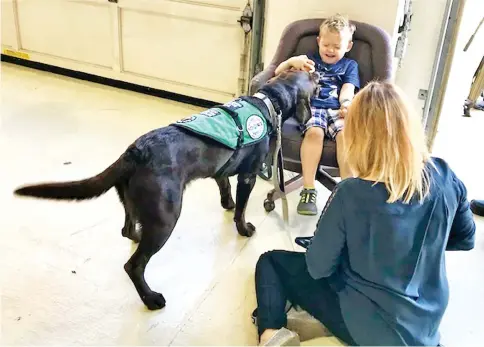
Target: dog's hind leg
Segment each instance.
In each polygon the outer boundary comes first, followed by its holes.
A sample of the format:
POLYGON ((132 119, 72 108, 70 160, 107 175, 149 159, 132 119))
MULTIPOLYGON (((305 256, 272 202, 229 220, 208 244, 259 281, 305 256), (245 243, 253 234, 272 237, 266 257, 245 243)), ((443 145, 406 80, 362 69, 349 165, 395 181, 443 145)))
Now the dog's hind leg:
POLYGON ((152 290, 147 283, 144 276, 146 267, 151 257, 159 251, 167 240, 173 229, 169 224, 157 223, 147 225, 142 223, 143 232, 141 240, 136 251, 124 266, 125 270, 132 281, 141 299, 148 309, 152 310, 161 309, 166 305, 166 301, 163 295, 152 290))
POLYGON ((235 204, 232 197, 231 190, 231 186, 228 177, 221 177, 214 180, 216 181, 220 191, 221 200, 221 204, 223 208, 227 210, 231 210, 235 208, 235 204))
MULTIPOLYGON (((137 207, 139 221, 142 227, 141 240, 137 249, 125 265, 124 268, 131 279, 140 297, 149 310, 162 309, 166 303, 165 299, 162 294, 151 290, 144 277, 146 267, 151 257, 159 251, 169 238, 175 226, 181 212, 182 190, 179 183, 171 184, 168 182, 167 186, 162 187, 153 175, 144 175, 137 183, 131 180, 129 188, 129 195, 133 200, 137 207)), ((163 177, 165 182, 171 179, 163 177)))
POLYGON ((123 184, 119 184, 115 186, 115 187, 118 194, 119 198, 123 205, 125 212, 125 220, 124 225, 121 232, 123 237, 126 237, 136 243, 140 242, 141 236, 141 231, 136 231, 136 220, 135 215, 132 204, 128 197, 126 195, 126 186, 122 185, 123 184))
POLYGON ((255 229, 254 225, 245 221, 245 212, 248 200, 256 181, 256 175, 251 173, 251 174, 238 174, 238 180, 236 196, 236 203, 234 219, 238 232, 241 236, 245 236, 250 237, 255 233, 255 229))

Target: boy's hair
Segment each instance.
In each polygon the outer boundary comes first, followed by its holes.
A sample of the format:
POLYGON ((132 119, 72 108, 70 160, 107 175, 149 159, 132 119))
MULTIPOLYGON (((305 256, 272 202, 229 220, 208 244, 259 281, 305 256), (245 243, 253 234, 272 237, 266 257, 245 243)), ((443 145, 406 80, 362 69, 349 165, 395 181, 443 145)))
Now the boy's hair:
POLYGON ((384 183, 389 194, 387 202, 391 203, 401 199, 407 204, 416 194, 421 202, 429 192, 429 179, 426 164, 430 159, 423 126, 417 113, 413 110, 401 89, 391 83, 373 81, 358 92, 350 106, 345 121, 343 136, 346 160, 353 174, 357 177, 373 180, 384 183))
POLYGON ((322 24, 320 26, 319 30, 320 34, 325 28, 331 32, 338 33, 342 34, 345 30, 349 35, 351 40, 354 33, 356 29, 355 25, 350 23, 348 18, 340 14, 336 14, 323 20, 322 24))

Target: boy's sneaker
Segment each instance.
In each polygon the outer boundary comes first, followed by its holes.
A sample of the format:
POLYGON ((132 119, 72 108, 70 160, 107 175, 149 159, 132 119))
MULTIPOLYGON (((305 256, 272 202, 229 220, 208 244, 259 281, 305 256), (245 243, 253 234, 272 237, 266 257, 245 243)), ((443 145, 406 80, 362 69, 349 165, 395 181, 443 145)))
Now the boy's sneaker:
POLYGON ((470 208, 472 212, 476 215, 480 216, 484 216, 484 200, 472 200, 470 203, 470 208))
POLYGON ((299 203, 297 207, 297 212, 302 215, 317 215, 318 212, 316 202, 317 195, 317 191, 314 189, 308 189, 304 188, 300 193, 301 197, 299 203))

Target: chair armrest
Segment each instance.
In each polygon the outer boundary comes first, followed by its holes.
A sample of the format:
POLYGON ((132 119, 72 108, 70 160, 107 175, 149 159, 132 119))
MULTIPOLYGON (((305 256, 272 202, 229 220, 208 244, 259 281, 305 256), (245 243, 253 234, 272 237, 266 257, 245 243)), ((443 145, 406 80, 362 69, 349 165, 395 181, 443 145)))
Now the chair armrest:
POLYGON ((256 93, 266 82, 274 76, 277 66, 273 64, 270 64, 270 65, 253 77, 250 83, 250 86, 249 91, 251 95, 256 93))

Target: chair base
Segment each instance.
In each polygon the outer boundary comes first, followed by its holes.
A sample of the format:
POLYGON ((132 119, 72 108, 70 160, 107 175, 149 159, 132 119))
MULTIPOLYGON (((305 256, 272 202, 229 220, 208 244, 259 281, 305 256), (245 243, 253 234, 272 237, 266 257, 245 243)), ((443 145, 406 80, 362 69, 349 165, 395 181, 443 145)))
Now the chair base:
MULTIPOLYGON (((316 180, 329 190, 332 191, 338 182, 323 168, 325 167, 320 167, 316 175, 316 180)), ((264 201, 264 208, 266 212, 270 212, 275 209, 275 201, 282 198, 280 193, 274 189, 273 189, 268 192, 267 197, 264 201)), ((300 174, 285 182, 285 193, 288 194, 302 187, 303 185, 303 179, 302 174, 300 174)))

